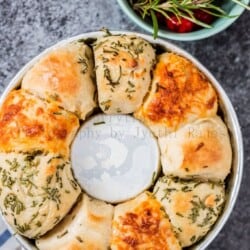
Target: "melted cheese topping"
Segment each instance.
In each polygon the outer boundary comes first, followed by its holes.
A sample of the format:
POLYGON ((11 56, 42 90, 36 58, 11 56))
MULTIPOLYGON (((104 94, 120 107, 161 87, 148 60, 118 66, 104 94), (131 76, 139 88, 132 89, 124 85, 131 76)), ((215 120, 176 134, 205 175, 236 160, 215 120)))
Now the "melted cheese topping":
POLYGON ((209 82, 201 72, 188 60, 182 57, 172 53, 165 53, 160 56, 154 72, 153 81, 153 86, 148 98, 139 111, 135 113, 136 117, 146 122, 150 126, 151 126, 156 135, 159 135, 159 131, 153 126, 160 126, 167 129, 163 133, 174 131, 184 124, 192 121, 200 117, 204 117, 216 114, 217 110, 217 96, 209 82))
POLYGON ((77 117, 61 109, 56 105, 52 103, 48 103, 37 98, 29 94, 22 90, 16 90, 11 92, 4 102, 0 110, 0 151, 9 152, 9 151, 22 152, 26 152, 36 150, 44 150, 68 156, 69 147, 79 125, 77 117))
POLYGON ((115 212, 115 219, 113 223, 113 234, 111 242, 112 249, 122 250, 143 249, 168 250, 171 249, 180 249, 179 245, 172 230, 170 223, 161 207, 160 203, 150 196, 144 193, 138 197, 134 200, 128 202, 117 206, 115 212), (123 210, 121 214, 119 210, 123 210))

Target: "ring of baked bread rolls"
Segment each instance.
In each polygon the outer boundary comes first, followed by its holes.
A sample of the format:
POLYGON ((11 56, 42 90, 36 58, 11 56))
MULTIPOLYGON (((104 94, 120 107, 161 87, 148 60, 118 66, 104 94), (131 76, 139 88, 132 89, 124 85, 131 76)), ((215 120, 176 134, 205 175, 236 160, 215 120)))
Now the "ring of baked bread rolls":
POLYGON ((0 206, 2 214, 16 232, 30 239, 36 239, 36 245, 40 250, 59 249, 89 249, 98 250, 110 248, 114 250, 131 249, 179 249, 193 244, 201 239, 211 228, 221 213, 225 199, 225 191, 224 180, 230 172, 232 157, 232 151, 227 127, 218 115, 218 97, 211 83, 192 62, 170 51, 157 56, 151 44, 142 38, 134 35, 109 35, 96 40, 94 44, 88 45, 81 40, 61 46, 48 52, 24 75, 20 89, 11 91, 0 108, 0 206), (106 114, 131 114, 148 126, 157 138, 160 146, 163 172, 153 188, 129 201, 114 205, 93 199, 83 192, 75 179, 71 169, 70 158, 70 146, 79 127, 79 118, 83 121, 98 107, 106 114))

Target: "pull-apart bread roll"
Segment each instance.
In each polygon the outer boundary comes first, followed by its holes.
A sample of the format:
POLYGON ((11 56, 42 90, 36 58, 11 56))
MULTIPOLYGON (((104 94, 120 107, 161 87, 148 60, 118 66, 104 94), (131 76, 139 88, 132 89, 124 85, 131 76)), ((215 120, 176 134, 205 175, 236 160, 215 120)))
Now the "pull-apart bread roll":
POLYGON ((49 103, 27 93, 23 90, 14 90, 7 97, 1 107, 0 112, 0 207, 9 224, 13 227, 15 231, 29 238, 35 238, 44 234, 53 227, 66 215, 73 205, 80 193, 80 189, 78 185, 74 180, 68 160, 69 154, 69 147, 79 126, 79 122, 76 116, 60 108, 53 103, 49 103))
POLYGON ((131 200, 126 202, 115 207, 115 211, 112 228, 111 249, 114 250, 138 250, 143 249, 166 250, 179 250, 181 248, 170 223, 161 205, 150 193, 145 192, 131 200))
POLYGON ((67 215, 63 221, 45 236, 36 241, 37 246, 41 250, 68 250, 72 249, 83 250, 107 250, 110 242, 111 227, 113 212, 113 206, 97 200, 89 198, 87 195, 83 195, 83 199, 79 202, 69 215, 67 215))
POLYGON ((75 115, 60 108, 54 103, 49 103, 27 93, 23 90, 13 90, 8 96, 0 108, 0 152, 27 152, 37 150, 43 150, 62 155, 68 157, 69 153, 69 147, 79 126, 79 121, 75 115))
POLYGON ((215 91, 205 76, 188 60, 180 56, 173 53, 165 53, 159 56, 157 64, 153 74, 153 84, 149 95, 144 103, 134 115, 148 126, 156 136, 164 136, 176 130, 182 126, 199 118, 215 115, 217 111, 217 96, 215 91))
POLYGON ((210 229, 220 214, 224 203, 225 195, 223 185, 211 183, 205 183, 194 181, 186 181, 178 179, 179 178, 172 179, 165 176, 159 179, 154 188, 154 194, 157 200, 161 203, 170 219, 172 225, 173 225, 179 239, 182 247, 186 247, 192 245, 204 236, 210 229))
POLYGON ((40 151, 35 151, 31 153, 0 153, 0 207, 3 215, 16 232, 21 234, 29 238, 37 238, 44 234, 55 226, 69 211, 77 199, 81 191, 78 185, 74 180, 71 171, 70 163, 59 154, 47 153, 40 151))
POLYGON ((200 119, 193 123, 185 126, 176 132, 168 135, 168 136, 159 138, 159 144, 161 151, 161 161, 163 169, 164 175, 171 175, 186 178, 198 177, 204 179, 211 179, 215 181, 223 181, 230 172, 232 159, 232 151, 228 132, 226 127, 222 120, 217 115, 215 117, 200 119))
POLYGON ((23 78, 22 84, 22 88, 34 93, 47 100, 56 101, 58 105, 69 111, 73 112, 83 119, 96 107, 95 96, 96 88, 93 81, 93 57, 91 49, 82 42, 73 42, 56 48, 47 54, 30 69, 23 78))
POLYGON ((139 37, 131 35, 121 35, 117 36, 110 36, 98 39, 94 46, 94 53, 96 69, 96 73, 98 92, 99 105, 104 113, 111 114, 121 113, 126 114, 131 113, 138 109, 142 103, 143 99, 148 91, 151 81, 151 70, 155 60, 155 52, 151 45, 146 41, 139 37))

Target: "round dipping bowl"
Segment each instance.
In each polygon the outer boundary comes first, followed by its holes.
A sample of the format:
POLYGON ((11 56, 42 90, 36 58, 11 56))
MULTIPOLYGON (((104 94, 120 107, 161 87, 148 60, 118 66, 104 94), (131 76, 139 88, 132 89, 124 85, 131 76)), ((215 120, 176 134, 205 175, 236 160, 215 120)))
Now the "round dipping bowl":
MULTIPOLYGON (((233 152, 233 160, 231 173, 227 179, 226 201, 224 209, 220 217, 207 235, 203 239, 193 246, 187 249, 192 249, 201 250, 206 248, 218 234, 228 219, 232 211, 236 201, 241 182, 243 170, 243 147, 241 131, 234 109, 228 97, 217 80, 213 76, 204 66, 191 55, 178 47, 170 43, 160 39, 155 40, 149 35, 145 35, 137 33, 118 31, 113 32, 113 34, 134 34, 143 38, 154 44, 183 56, 192 61, 194 65, 198 67, 203 74, 208 78, 217 92, 219 99, 219 104, 223 114, 224 120, 227 125, 229 131, 233 152)), ((32 60, 19 71, 6 88, 0 100, 0 105, 4 101, 9 92, 20 86, 20 83, 25 73, 43 56, 60 45, 69 43, 73 41, 81 39, 97 38, 105 35, 101 32, 93 32, 84 34, 64 40, 46 50, 32 60)), ((14 234, 13 230, 9 227, 10 230, 24 247, 27 250, 36 249, 34 243, 19 235, 14 234)))
POLYGON ((134 198, 142 192, 150 187, 157 176, 160 169, 160 155, 157 140, 147 127, 130 115, 116 115, 98 114, 90 117, 82 126, 79 130, 72 144, 71 151, 71 155, 72 167, 76 178, 81 187, 90 195, 95 198, 111 203, 119 203, 134 198))

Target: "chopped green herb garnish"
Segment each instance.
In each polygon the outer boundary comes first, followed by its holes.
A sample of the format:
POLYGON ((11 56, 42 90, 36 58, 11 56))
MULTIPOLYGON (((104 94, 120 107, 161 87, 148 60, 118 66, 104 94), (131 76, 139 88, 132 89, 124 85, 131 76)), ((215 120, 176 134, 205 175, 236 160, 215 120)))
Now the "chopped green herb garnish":
POLYGON ((181 213, 177 212, 176 215, 180 217, 184 217, 181 213))
POLYGON ((59 239, 66 235, 67 233, 68 235, 68 230, 66 230, 66 231, 62 233, 62 234, 57 236, 58 240, 59 239))
POLYGON ((99 104, 103 106, 104 106, 104 111, 106 111, 110 108, 111 104, 111 100, 106 100, 108 101, 104 101, 99 104))
POLYGON ((88 70, 88 66, 87 59, 86 58, 82 58, 82 57, 78 59, 77 63, 81 64, 82 66, 82 70, 80 71, 84 74, 86 74, 88 70))
POLYGON ((4 202, 5 209, 6 209, 10 208, 12 212, 13 212, 18 215, 23 211, 25 210, 25 207, 23 203, 19 200, 15 194, 11 193, 9 194, 5 197, 4 202))
POLYGON ((128 81, 128 85, 133 88, 136 86, 130 81, 128 81))
POLYGON ((37 221, 36 225, 37 227, 41 227, 42 225, 43 224, 39 221, 37 221))
POLYGON ((190 239, 191 242, 194 242, 196 238, 196 236, 194 234, 190 239))
POLYGON ((105 66, 104 73, 104 77, 108 80, 108 84, 112 86, 113 87, 115 87, 121 83, 119 82, 121 78, 122 74, 122 70, 120 65, 119 67, 119 75, 117 79, 115 80, 113 80, 111 76, 110 69, 109 69, 106 67, 105 66))
POLYGON ((81 243, 83 243, 83 241, 81 237, 80 236, 76 236, 76 239, 81 243))
POLYGON ((25 224, 22 225, 16 224, 16 227, 19 232, 24 233, 29 230, 30 230, 30 225, 29 225, 25 223, 25 224))
POLYGON ((15 180, 15 179, 11 177, 9 172, 8 172, 4 169, 1 174, 2 175, 1 179, 2 185, 5 187, 9 187, 7 188, 12 189, 13 184, 14 186, 15 180))
POLYGON ((105 124, 105 121, 99 121, 101 122, 96 122, 92 124, 94 125, 98 125, 105 124))
POLYGON ((7 163, 11 166, 10 170, 16 172, 17 170, 20 166, 20 164, 18 163, 16 158, 15 157, 13 161, 9 161, 7 158, 6 163, 7 163))

